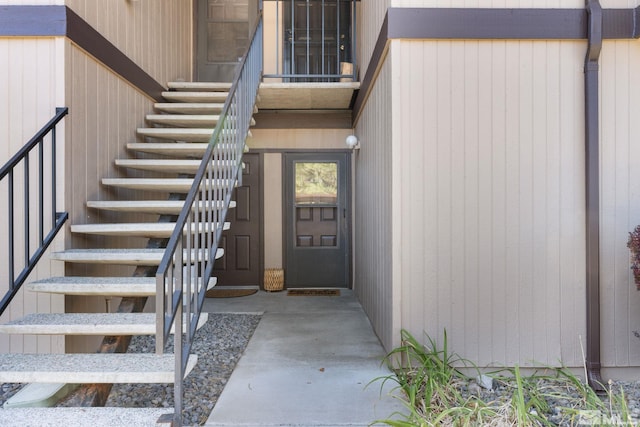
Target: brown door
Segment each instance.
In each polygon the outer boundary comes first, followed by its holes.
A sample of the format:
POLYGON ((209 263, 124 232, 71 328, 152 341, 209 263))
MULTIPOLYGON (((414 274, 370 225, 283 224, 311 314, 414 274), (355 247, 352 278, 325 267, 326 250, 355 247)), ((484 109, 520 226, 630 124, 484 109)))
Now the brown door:
POLYGON ((248 45, 249 30, 248 5, 249 0, 198 0, 197 19, 197 46, 196 65, 198 81, 232 81, 238 61, 244 53, 248 45))
POLYGON ((261 281, 261 218, 260 177, 261 159, 259 154, 253 153, 247 153, 242 157, 245 164, 243 172, 242 185, 235 189, 233 199, 236 203, 236 207, 229 210, 227 221, 231 223, 231 228, 223 233, 221 245, 225 252, 223 257, 216 261, 214 269, 214 275, 218 280, 218 286, 234 286, 259 285, 261 281))

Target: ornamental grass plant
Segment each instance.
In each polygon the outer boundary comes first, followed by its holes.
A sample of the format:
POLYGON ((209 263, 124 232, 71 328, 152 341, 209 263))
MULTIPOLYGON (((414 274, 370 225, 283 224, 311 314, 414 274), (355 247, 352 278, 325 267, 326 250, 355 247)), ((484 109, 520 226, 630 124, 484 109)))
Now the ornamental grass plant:
POLYGON ((578 377, 565 368, 541 367, 536 374, 524 376, 519 367, 487 373, 498 391, 487 391, 478 386, 475 379, 464 372, 481 373, 473 363, 449 351, 446 330, 441 347, 431 338, 427 336, 425 346, 408 332, 403 329, 401 346, 393 350, 384 360, 393 373, 376 379, 384 384, 390 381, 396 384, 396 396, 401 399, 406 411, 402 413, 391 414, 390 418, 375 422, 395 427, 465 426, 547 426, 616 425, 629 426, 636 425, 629 412, 623 390, 614 390, 611 382, 605 396, 598 395, 578 377))

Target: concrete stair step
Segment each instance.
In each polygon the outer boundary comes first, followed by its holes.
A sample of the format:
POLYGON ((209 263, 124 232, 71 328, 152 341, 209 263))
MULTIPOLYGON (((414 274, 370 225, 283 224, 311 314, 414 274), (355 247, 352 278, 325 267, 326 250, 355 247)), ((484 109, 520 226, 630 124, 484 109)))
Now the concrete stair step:
MULTIPOLYGON (((78 384, 95 383, 173 383, 175 362, 173 354, 122 353, 110 354, 95 353, 85 354, 33 354, 5 353, 0 355, 0 383, 74 383, 78 384)), ((191 371, 197 362, 197 355, 190 355, 185 376, 191 371)))
MULTIPOLYGON (((197 158, 201 159, 209 144, 207 143, 190 143, 131 143, 127 144, 127 148, 133 151, 177 157, 197 158)), ((245 144, 243 152, 248 152, 249 150, 247 145, 245 144)))
MULTIPOLYGON (((0 333, 11 334, 54 335, 98 335, 102 336, 139 335, 154 335, 156 331, 156 313, 46 313, 38 314, 28 314, 28 315, 5 324, 0 324, 0 333)), ((208 319, 208 313, 202 313, 198 320, 197 329, 201 328, 208 319)), ((174 333, 175 329, 170 332, 174 333)))
MULTIPOLYGON (((219 120, 219 115, 191 114, 149 114, 145 117, 147 121, 154 124, 164 126, 171 126, 187 128, 215 128, 219 120)), ((250 121, 250 126, 255 126, 255 121, 252 117, 250 121)))
POLYGON ((209 144, 207 143, 128 143, 127 147, 129 150, 146 153, 176 157, 197 158, 201 159, 209 144))
MULTIPOLYGON (((51 253, 51 259, 61 261, 79 263, 108 264, 143 266, 158 266, 164 255, 165 249, 72 249, 64 251, 51 253)), ((215 257, 217 259, 221 258, 224 254, 224 250, 218 247, 215 257)), ((196 257, 196 253, 192 253, 191 260, 192 264, 200 260, 200 256, 196 257)), ((186 252, 183 259, 186 263, 188 259, 186 252)))
POLYGON ((232 83, 224 82, 169 82, 167 87, 171 90, 180 91, 194 91, 203 92, 207 91, 216 92, 227 92, 231 89, 232 83))
POLYGON ((132 408, 110 407, 59 407, 55 408, 22 408, 0 409, 0 425, 16 427, 35 427, 81 426, 102 427, 143 427, 166 426, 170 424, 156 424, 159 418, 166 414, 173 414, 173 408, 132 408))
POLYGON ((172 102, 197 103, 224 103, 228 95, 226 91, 222 92, 218 91, 217 92, 207 91, 166 91, 162 93, 162 97, 166 100, 172 102))
MULTIPOLYGON (((181 211, 184 205, 184 201, 166 200, 139 200, 129 201, 116 200, 112 201, 87 201, 87 207, 95 209, 122 212, 132 212, 163 215, 161 214, 172 215, 178 215, 181 211)), ((223 207, 223 202, 216 202, 213 206, 219 209, 223 207)), ((200 202, 201 209, 209 207, 209 203, 200 202)), ((236 202, 231 200, 229 208, 235 208, 236 202)))
MULTIPOLYGON (((115 164, 116 166, 140 170, 144 170, 169 173, 195 174, 200 166, 202 160, 192 159, 116 159, 115 164)), ((233 164, 229 161, 226 162, 220 161, 214 163, 214 167, 219 169, 224 167, 228 168, 233 164)))
MULTIPOLYGON (((155 191, 159 192, 182 193, 188 193, 193 183, 193 179, 189 178, 105 178, 101 180, 103 185, 111 187, 125 188, 134 190, 155 191)), ((230 184, 228 180, 216 180, 212 181, 204 181, 201 186, 214 189, 218 188, 222 188, 230 184)))
MULTIPOLYGON (((135 236, 151 238, 168 238, 173 234, 176 224, 173 222, 151 222, 149 223, 108 223, 86 224, 75 224, 70 227, 72 233, 111 236, 135 236)), ((197 228, 194 223, 191 229, 192 234, 199 233, 206 231, 206 227, 201 223, 197 228)), ((223 230, 230 230, 230 222, 224 222, 223 226, 223 230)))
POLYGON ((156 110, 167 113, 182 114, 215 114, 222 111, 224 104, 222 103, 157 103, 153 105, 156 110))
POLYGON ((213 132, 213 128, 137 128, 137 134, 141 136, 156 138, 179 141, 196 142, 209 142, 210 139, 213 132))
MULTIPOLYGON (((156 279, 153 277, 94 277, 65 276, 61 277, 53 277, 25 284, 25 288, 30 291, 35 292, 71 295, 82 295, 122 297, 131 296, 135 297, 152 296, 156 296, 156 279)), ((214 287, 217 282, 217 278, 209 278, 207 289, 208 290, 214 287)))
POLYGON ((219 120, 219 115, 204 115, 200 114, 196 115, 178 114, 147 114, 146 119, 149 123, 165 126, 170 126, 190 128, 190 127, 197 128, 214 128, 219 120))
MULTIPOLYGON (((137 128, 137 134, 141 136, 175 141, 194 142, 201 142, 199 143, 209 142, 214 131, 214 128, 137 128)), ((252 137, 251 133, 249 130, 247 137, 252 137)))

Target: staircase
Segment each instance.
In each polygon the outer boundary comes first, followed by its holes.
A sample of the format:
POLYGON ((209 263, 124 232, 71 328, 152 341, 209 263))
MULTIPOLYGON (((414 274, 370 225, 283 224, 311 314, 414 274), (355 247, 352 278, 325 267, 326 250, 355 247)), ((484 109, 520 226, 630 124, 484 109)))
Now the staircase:
MULTIPOLYGON (((161 178, 103 178, 102 186, 141 190, 158 196, 151 200, 87 201, 87 208, 115 212, 148 214, 149 222, 129 223, 71 224, 71 233, 110 236, 132 236, 153 239, 169 239, 176 228, 176 219, 183 209, 185 195, 189 192, 219 118, 231 84, 169 82, 169 91, 162 93, 167 102, 154 104, 157 114, 146 115, 149 127, 136 130, 145 142, 127 144, 133 158, 114 160, 118 168, 159 172, 166 175, 161 178), (146 153, 145 158, 135 158, 136 153, 146 153)), ((0 383, 173 383, 176 379, 176 360, 173 354, 156 354, 97 353, 93 354, 0 354, 0 383)), ((42 314, 34 313, 0 327, 0 334, 46 334, 114 336, 129 335, 155 335, 158 331, 156 313, 84 313, 42 314)), ((156 277, 53 277, 24 285, 31 292, 112 297, 142 297, 155 296, 158 289, 156 277)), ((156 268, 162 261, 166 249, 145 247, 113 249, 72 249, 51 254, 52 259, 70 263, 113 264, 156 268)), ((14 409, 0 410, 0 425, 13 425, 16 421, 36 413, 53 423, 53 417, 73 417, 74 423, 99 425, 96 420, 105 415, 104 408, 83 408, 75 413, 68 408, 14 409)), ((108 422, 122 418, 132 425, 153 425, 161 413, 172 412, 166 409, 140 411, 129 408, 109 408, 108 422)), ((224 200, 202 201, 196 202, 196 210, 224 212, 235 204, 224 200)), ((210 191, 236 184, 226 180, 207 179, 200 186, 210 191)), ((182 256, 186 264, 200 263, 207 252, 192 250, 182 256)), ((204 231, 202 222, 183 228, 183 233, 197 235, 204 231)), ((184 313, 191 319, 198 319, 196 328, 207 322, 206 314, 184 313)), ((185 280, 190 288, 185 295, 198 295, 198 280, 185 280)), ((197 362, 196 355, 191 355, 186 362, 185 377, 197 362)), ((215 168, 232 168, 231 160, 216 160, 215 168)), ((223 256, 223 249, 216 249, 215 259, 223 256)), ((207 290, 216 284, 213 278, 208 280, 207 290)), ((223 229, 228 229, 230 224, 224 223, 223 229)), ((182 321, 176 323, 182 328, 182 321)))

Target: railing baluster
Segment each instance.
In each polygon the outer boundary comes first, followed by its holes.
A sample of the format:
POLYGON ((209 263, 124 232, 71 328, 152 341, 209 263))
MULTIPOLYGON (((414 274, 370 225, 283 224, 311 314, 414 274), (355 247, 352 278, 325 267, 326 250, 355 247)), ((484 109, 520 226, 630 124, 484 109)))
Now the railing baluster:
POLYGON ((38 167, 39 183, 39 208, 38 221, 39 227, 38 231, 39 237, 38 241, 39 245, 42 245, 44 238, 44 208, 43 210, 44 202, 44 163, 43 142, 41 141, 38 152, 39 152, 38 161, 39 169, 38 167))
MULTIPOLYGON (((54 224, 58 221, 57 208, 57 187, 56 189, 57 181, 56 171, 57 157, 56 141, 57 134, 55 126, 51 131, 51 160, 52 172, 51 181, 52 213, 52 223, 54 224)), ((59 114, 64 110, 61 108, 57 108, 55 113, 59 114)))
POLYGON ((29 156, 30 155, 26 154, 24 164, 24 183, 23 181, 24 189, 24 212, 23 216, 24 220, 24 265, 28 265, 30 256, 30 197, 29 156))
POLYGON ((9 273, 9 279, 10 289, 13 291, 15 278, 15 251, 14 228, 15 225, 14 220, 14 178, 13 169, 9 172, 8 179, 8 194, 9 224, 9 273))

